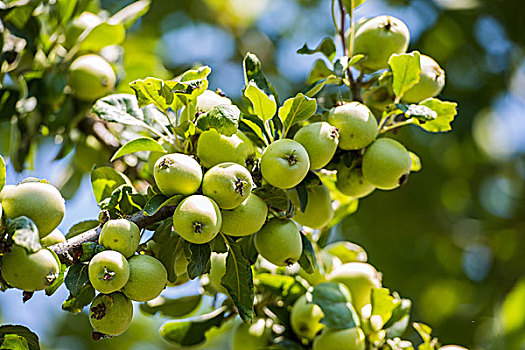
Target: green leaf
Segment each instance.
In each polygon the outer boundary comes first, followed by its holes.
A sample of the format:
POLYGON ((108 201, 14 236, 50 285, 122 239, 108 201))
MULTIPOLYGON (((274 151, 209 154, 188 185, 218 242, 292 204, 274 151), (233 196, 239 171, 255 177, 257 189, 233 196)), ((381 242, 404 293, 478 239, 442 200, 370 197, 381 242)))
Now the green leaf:
POLYGON ((306 43, 296 52, 299 54, 303 54, 310 55, 316 53, 321 53, 332 62, 334 58, 336 53, 336 47, 334 42, 331 38, 327 37, 322 40, 322 41, 316 48, 312 49, 309 48, 306 43))
POLYGON ((92 171, 91 176, 91 180, 93 192, 96 200, 99 204, 105 199, 111 197, 113 191, 122 185, 131 185, 131 181, 123 174, 117 171, 110 167, 101 167, 92 171))
POLYGON ((109 18, 108 22, 115 23, 121 23, 127 28, 131 27, 135 22, 149 10, 151 2, 151 0, 139 0, 141 1, 136 1, 125 7, 109 18))
POLYGON ((90 284, 88 273, 88 264, 81 263, 77 263, 69 267, 66 276, 64 280, 67 290, 68 289, 72 296, 78 296, 82 291, 85 286, 90 284))
POLYGON ((191 318, 169 321, 163 324, 159 331, 160 335, 169 342, 179 346, 190 346, 199 344, 204 342, 206 339, 205 333, 213 327, 220 327, 225 320, 225 315, 228 309, 224 306, 209 313, 191 318))
POLYGON ((321 322, 328 327, 339 329, 344 329, 358 327, 360 324, 359 317, 356 312, 351 303, 351 298, 350 293, 346 287, 340 283, 327 282, 316 285, 312 291, 312 302, 320 306, 324 313, 324 316, 321 322))
POLYGON ((254 193, 258 196, 262 198, 270 207, 279 211, 285 211, 289 209, 290 205, 290 201, 288 196, 285 190, 274 187, 266 184, 261 187, 254 189, 254 193))
POLYGON ((84 220, 86 221, 79 222, 72 226, 64 238, 68 239, 78 235, 89 230, 96 228, 101 223, 97 220, 84 220))
POLYGON ((191 258, 187 258, 189 262, 187 268, 188 275, 190 279, 194 279, 204 274, 209 272, 210 267, 208 263, 210 259, 211 253, 210 243, 202 244, 198 244, 190 243, 188 249, 190 253, 191 258))
POLYGON ((355 8, 359 6, 365 2, 367 0, 343 0, 343 4, 345 8, 347 13, 350 13, 352 8, 355 8), (352 5, 353 2, 353 7, 352 5))
POLYGON ((334 74, 330 75, 314 86, 308 91, 304 94, 308 97, 313 97, 322 90, 325 85, 337 85, 339 86, 343 84, 343 80, 335 75, 334 74))
POLYGON ((372 310, 371 323, 373 328, 377 331, 383 328, 384 324, 391 318, 393 311, 397 305, 399 301, 397 303, 390 293, 389 289, 385 288, 372 288, 371 297, 372 310))
POLYGON ((429 121, 424 121, 416 119, 414 122, 414 124, 418 125, 425 130, 431 132, 443 132, 450 131, 452 128, 451 124, 454 120, 457 113, 457 103, 446 101, 441 101, 435 98, 429 98, 419 103, 420 106, 425 106, 437 113, 437 117, 433 120, 429 121))
POLYGON ((309 239, 305 235, 301 233, 301 235, 303 250, 299 260, 298 261, 299 265, 309 274, 313 273, 317 265, 317 261, 315 256, 315 252, 312 244, 309 239))
POLYGON ((182 241, 179 235, 172 231, 172 218, 168 218, 162 222, 160 226, 156 229, 152 240, 157 243, 159 249, 155 256, 158 260, 162 262, 166 269, 168 274, 168 281, 173 283, 177 280, 177 275, 174 269, 174 265, 178 254, 182 253, 182 241))
POLYGON ((214 129, 218 132, 227 136, 231 136, 237 132, 238 125, 241 112, 235 105, 220 105, 215 107, 206 113, 199 116, 196 121, 196 125, 200 130, 205 131, 210 129, 214 129))
POLYGON ((178 318, 185 317, 192 313, 201 305, 202 295, 199 294, 195 295, 185 296, 175 299, 162 297, 161 300, 149 301, 140 304, 140 309, 143 313, 154 316, 156 315, 165 316, 172 318, 178 318))
POLYGON ((315 99, 308 97, 301 93, 298 93, 294 98, 290 98, 285 101, 283 105, 279 109, 279 116, 283 123, 284 129, 283 136, 287 136, 286 135, 291 126, 298 123, 306 120, 316 113, 317 107, 317 103, 315 99))
POLYGON ((272 294, 273 295, 279 295, 283 301, 289 304, 293 304, 300 296, 304 295, 307 291, 304 285, 299 282, 292 276, 280 275, 265 273, 258 273, 255 277, 257 285, 258 291, 261 290, 272 294))
POLYGON ((136 96, 129 94, 113 94, 97 100, 92 108, 92 112, 100 118, 109 122, 115 122, 126 125, 139 126, 143 126, 145 123, 144 113, 139 107, 136 96))
POLYGON ((248 52, 245 57, 243 61, 243 68, 244 72, 245 84, 247 86, 252 83, 261 90, 268 96, 273 97, 274 102, 278 102, 278 97, 276 92, 274 88, 269 81, 268 81, 263 73, 260 61, 255 54, 248 52))
POLYGON ((350 67, 355 65, 361 61, 365 56, 362 54, 359 54, 352 56, 347 63, 350 67))
MULTIPOLYGON (((2 325, 0 328, 0 339, 1 349, 12 349, 3 346, 6 344, 2 344, 5 340, 7 335, 17 335, 23 338, 27 341, 28 349, 31 350, 40 350, 39 339, 37 335, 28 328, 24 326, 20 325, 2 325)), ((19 350, 18 348, 14 348, 14 350, 19 350)))
POLYGON ((6 167, 5 162, 2 156, 0 154, 0 191, 2 190, 5 185, 6 181, 6 167))
POLYGON ((411 161, 411 166, 410 171, 413 172, 417 172, 421 170, 422 168, 422 164, 420 158, 414 153, 410 151, 409 150, 409 154, 411 161))
POLYGON ((250 263, 243 254, 241 247, 237 243, 230 239, 228 239, 229 251, 226 260, 226 271, 221 280, 221 285, 226 288, 235 305, 242 320, 246 322, 252 320, 254 316, 253 306, 254 298, 254 290, 252 270, 250 263))
POLYGON ((392 88, 398 100, 400 100, 406 91, 416 84, 420 79, 421 68, 420 67, 420 53, 416 50, 408 54, 393 54, 390 58, 388 62, 393 75, 392 88))
POLYGON ((273 95, 269 96, 255 85, 254 83, 249 83, 246 87, 244 94, 250 101, 252 103, 255 115, 256 115, 264 121, 271 119, 275 114, 277 110, 277 105, 275 99, 273 95))
POLYGON ((68 299, 63 302, 62 306, 62 310, 74 313, 80 313, 84 307, 90 304, 93 300, 95 296, 95 289, 89 284, 84 285, 76 296, 69 295, 68 299))
POLYGON ((113 156, 110 161, 112 162, 116 159, 125 155, 137 152, 148 151, 156 152, 167 153, 167 152, 158 142, 151 138, 147 137, 141 137, 130 141, 124 145, 119 149, 116 152, 113 156))
POLYGON ((16 218, 9 222, 7 228, 15 244, 25 248, 30 253, 38 251, 42 248, 40 241, 39 233, 37 227, 33 221, 27 217, 22 216, 16 218))
POLYGON ((29 350, 29 346, 27 341, 24 337, 14 334, 7 334, 0 338, 0 349, 7 350, 29 350))
POLYGON ((83 262, 89 262, 93 256, 94 256, 100 252, 106 250, 103 246, 98 244, 95 242, 84 242, 82 243, 81 254, 78 261, 83 262))
MULTIPOLYGON (((240 123, 241 128, 243 123, 250 132, 257 136, 260 141, 264 144, 267 145, 268 141, 268 137, 264 129, 264 125, 262 121, 256 117, 248 115, 242 115, 241 120, 241 125, 240 123)), ((244 130, 246 134, 246 131, 243 127, 243 132, 244 130)))
POLYGON ((387 338, 394 338, 402 336, 406 330, 409 324, 411 307, 412 303, 409 299, 401 299, 392 312, 392 315, 388 321, 383 327, 386 331, 387 338))
POLYGON ((174 100, 174 92, 172 92, 172 88, 177 85, 177 82, 171 81, 165 81, 161 79, 149 77, 150 78, 136 80, 130 83, 129 85, 135 92, 138 102, 138 107, 144 107, 153 104, 162 111, 166 112, 174 100))
POLYGON ((186 197, 183 195, 175 195, 171 197, 168 197, 161 194, 157 194, 150 198, 144 207, 144 213, 149 216, 153 215, 160 209, 167 206, 177 206, 180 202, 180 201, 186 197))
POLYGON ((255 247, 254 242, 255 235, 251 235, 242 237, 239 239, 237 241, 243 252, 243 256, 247 258, 251 265, 255 264, 256 261, 259 254, 255 247))
POLYGON ((316 82, 327 78, 335 74, 332 70, 328 68, 325 61, 320 59, 319 59, 317 60, 316 60, 312 69, 310 72, 306 83, 308 84, 312 84, 316 82))
POLYGON ((125 29, 123 23, 116 23, 104 22, 99 24, 86 33, 84 38, 80 37, 80 50, 85 51, 92 51, 96 52, 107 46, 114 45, 119 45, 124 41, 125 37, 125 29))

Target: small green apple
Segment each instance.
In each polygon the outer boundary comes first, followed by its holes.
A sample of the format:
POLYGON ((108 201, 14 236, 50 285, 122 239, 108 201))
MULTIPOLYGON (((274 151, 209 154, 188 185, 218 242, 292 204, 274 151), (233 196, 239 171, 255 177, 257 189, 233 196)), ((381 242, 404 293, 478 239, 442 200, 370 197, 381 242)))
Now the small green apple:
POLYGON ((298 261, 302 253, 302 242, 301 235, 297 226, 291 219, 283 219, 273 218, 267 223, 255 234, 254 241, 255 246, 260 255, 273 264, 279 266, 285 266, 290 265, 298 261))
POLYGON ((127 258, 132 256, 138 248, 140 241, 140 230, 136 224, 126 219, 115 219, 111 220, 108 220, 103 226, 99 236, 99 244, 110 250, 118 251, 127 258))
POLYGON ((90 282, 95 289, 102 293, 111 293, 120 290, 127 283, 130 274, 130 270, 128 262, 122 254, 116 251, 106 250, 95 255, 91 260, 88 266, 88 273, 90 282))
POLYGON ((431 57, 424 55, 420 55, 420 64, 421 70, 419 82, 410 88, 403 96, 402 101, 408 103, 417 103, 428 98, 437 96, 442 90, 445 84, 445 72, 431 57))
POLYGON ((309 156, 310 168, 312 170, 320 169, 329 163, 336 151, 339 141, 339 132, 337 128, 326 122, 314 122, 303 127, 295 134, 293 139, 301 144, 306 150, 309 156))
POLYGON ((59 225, 63 218, 65 213, 65 202, 59 191, 53 186, 49 184, 38 182, 30 182, 21 184, 2 192, 2 200, 1 204, 6 217, 12 219, 22 216, 30 218, 36 225, 39 231, 40 239, 46 236, 50 233, 59 225))
POLYGON ((193 195, 184 199, 177 207, 173 216, 173 225, 177 233, 183 238, 191 243, 202 244, 209 242, 216 236, 220 229, 222 224, 222 219, 219 207, 211 198, 201 195, 193 195))
POLYGON ((71 64, 69 68, 69 77, 68 81, 74 96, 79 99, 85 101, 93 101, 106 95, 110 92, 114 90, 116 82, 116 75, 111 65, 103 57, 93 54, 88 54, 76 58, 71 64))
POLYGON ((196 153, 202 165, 208 169, 218 164, 226 162, 233 162, 247 167, 255 157, 255 148, 252 142, 242 131, 238 130, 235 134, 228 136, 218 133, 215 129, 211 129, 200 134, 197 144, 197 149, 196 153))
POLYGON ((332 201, 330 197, 330 192, 324 184, 315 184, 307 186, 308 201, 304 213, 300 209, 300 204, 299 197, 296 190, 293 189, 288 191, 290 198, 294 204, 295 208, 295 213, 292 219, 301 225, 316 229, 319 229, 326 226, 330 221, 333 216, 332 201))
POLYGON ((1 203, 3 198, 7 193, 7 192, 16 187, 15 185, 6 185, 1 189, 0 194, 0 203, 1 203))
POLYGON ((304 338, 310 341, 314 339, 316 335, 324 326, 320 321, 324 316, 322 309, 316 304, 307 302, 306 293, 296 301, 293 306, 290 315, 290 322, 293 332, 300 338, 304 338))
POLYGON ((339 130, 339 147, 344 150, 357 150, 366 147, 376 138, 378 130, 378 126, 376 118, 366 105, 356 102, 350 102, 336 107, 331 110, 328 116, 328 122, 339 130))
POLYGON ((231 236, 248 236, 260 230, 266 221, 268 210, 267 204, 259 197, 255 194, 251 193, 246 200, 237 207, 231 210, 221 210, 222 218, 222 223, 221 232, 231 236))
POLYGON ((396 188, 405 182, 411 167, 411 158, 406 148, 398 141, 388 138, 380 138, 367 148, 363 157, 362 164, 362 172, 365 179, 374 186, 380 189, 387 190, 396 188))
POLYGON ((142 302, 151 300, 157 297, 165 287, 167 283, 167 271, 163 264, 155 258, 147 255, 137 255, 130 258, 128 261, 130 272, 129 279, 122 289, 122 291, 129 299, 142 302))
POLYGON ((344 166, 339 167, 337 172, 336 185, 337 189, 342 193, 348 196, 355 198, 362 198, 367 196, 375 190, 375 186, 365 179, 362 172, 362 168, 349 168, 343 165, 344 166))
POLYGON ((95 330, 104 334, 115 336, 122 334, 127 330, 132 320, 133 314, 133 306, 131 301, 121 292, 116 292, 109 294, 98 294, 93 301, 89 309, 89 319, 90 323, 95 330))
POLYGON ((66 241, 65 237, 60 230, 56 229, 49 234, 40 240, 41 244, 46 247, 61 243, 66 241))
POLYGON ((203 177, 202 186, 203 194, 211 198, 218 204, 221 209, 234 209, 248 198, 254 185, 250 172, 244 167, 236 163, 229 162, 216 165, 207 171, 203 177))
POLYGON ((45 289, 52 285, 58 276, 60 268, 56 259, 52 252, 47 249, 41 249, 33 253, 29 253, 22 247, 13 244, 11 251, 5 254, 2 258, 1 274, 4 280, 13 287, 26 291, 35 291, 45 289))
POLYGON ((355 327, 354 328, 342 329, 335 329, 325 328, 319 336, 315 338, 313 345, 313 350, 339 350, 343 349, 348 350, 365 350, 366 344, 365 335, 361 328, 355 327))
POLYGON ((301 182, 306 176, 310 167, 309 157, 305 148, 299 143, 290 139, 281 139, 270 144, 265 150, 261 159, 261 170, 263 178, 270 184, 278 188, 285 189, 292 188, 301 182))
POLYGON ((202 169, 196 160, 186 154, 178 153, 174 153, 165 155, 159 158, 155 164, 154 169, 154 175, 155 181, 161 192, 167 196, 172 196, 176 194, 190 195, 196 192, 200 187, 202 179, 202 169))

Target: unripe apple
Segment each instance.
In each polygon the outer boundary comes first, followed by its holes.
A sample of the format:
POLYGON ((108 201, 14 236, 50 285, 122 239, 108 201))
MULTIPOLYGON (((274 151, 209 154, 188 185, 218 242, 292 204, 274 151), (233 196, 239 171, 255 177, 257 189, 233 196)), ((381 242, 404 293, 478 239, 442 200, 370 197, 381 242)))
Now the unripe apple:
POLYGON ((65 202, 59 191, 53 186, 49 184, 37 182, 21 183, 2 194, 2 200, 1 204, 6 217, 13 219, 21 216, 25 216, 31 219, 36 225, 39 231, 40 239, 46 236, 50 233, 59 225, 63 218, 65 213, 65 202))
POLYGON ((118 251, 127 258, 132 256, 138 248, 140 240, 140 230, 136 224, 126 219, 116 219, 112 220, 108 220, 103 226, 99 236, 99 244, 110 250, 118 251))
POLYGON ((197 97, 197 111, 202 113, 206 113, 215 107, 221 105, 231 105, 232 103, 230 99, 226 97, 220 95, 214 91, 210 90, 205 90, 202 94, 197 97))
POLYGON ((335 268, 326 278, 330 281, 343 283, 350 290, 352 298, 352 303, 358 312, 361 313, 362 307, 371 302, 371 292, 374 287, 378 288, 381 287, 381 275, 377 272, 373 266, 367 263, 357 262, 350 262, 335 268))
POLYGON ((236 163, 228 162, 219 164, 213 167, 206 172, 203 178, 202 185, 203 194, 209 197, 215 201, 221 209, 234 209, 248 198, 254 185, 250 172, 244 167, 236 163))
POLYGON ((52 252, 47 249, 41 249, 33 253, 29 253, 23 248, 13 244, 11 252, 5 254, 2 258, 1 274, 4 280, 13 287, 26 291, 36 291, 45 289, 51 286, 58 276, 60 268, 56 259, 52 252))
POLYGON ((220 253, 212 252, 210 258, 209 284, 215 291, 225 294, 228 294, 227 290, 221 285, 222 279, 226 272, 226 263, 227 253, 220 253))
POLYGON ((306 150, 308 154, 310 163, 310 169, 313 170, 320 169, 329 163, 336 151, 339 141, 339 132, 337 128, 326 122, 315 122, 302 127, 295 135, 293 139, 301 144, 306 150))
POLYGON ((348 350, 365 350, 366 341, 365 340, 365 335, 361 328, 355 327, 354 328, 342 329, 335 329, 325 328, 319 336, 315 338, 313 345, 313 350, 339 350, 343 349, 348 350))
POLYGON ((201 195, 193 195, 184 199, 177 207, 173 216, 173 225, 177 233, 183 238, 191 243, 202 244, 209 242, 216 236, 220 229, 222 224, 222 219, 219 207, 213 200, 208 197, 201 195))
POLYGON ((300 209, 300 204, 299 197, 296 190, 292 190, 288 191, 291 199, 295 207, 295 213, 292 219, 301 225, 316 229, 322 228, 328 224, 333 216, 332 201, 330 197, 330 192, 324 184, 307 185, 308 201, 304 213, 300 209))
POLYGON ((306 176, 310 167, 309 157, 305 148, 299 143, 290 139, 281 139, 270 144, 265 150, 261 159, 261 170, 263 178, 270 184, 278 188, 285 189, 292 188, 301 182, 306 176))
POLYGON ((305 338, 310 341, 314 339, 316 335, 324 326, 320 321, 324 316, 322 309, 316 304, 307 302, 306 295, 302 295, 294 304, 290 316, 290 322, 293 332, 300 338, 305 338))
POLYGON ((410 88, 403 96, 402 101, 408 103, 417 103, 428 98, 437 96, 443 88, 445 84, 445 72, 431 57, 424 55, 420 55, 420 64, 421 70, 419 82, 410 88))
POLYGON ((1 189, 0 194, 0 201, 1 203, 3 198, 7 193, 7 192, 16 187, 15 185, 6 185, 1 189))
POLYGON ((60 230, 56 229, 49 234, 40 240, 41 244, 46 247, 61 243, 66 241, 65 237, 60 230))
POLYGON ((89 319, 90 323, 95 330, 104 334, 115 336, 122 334, 127 330, 132 320, 133 312, 133 306, 131 301, 121 292, 116 292, 109 294, 98 294, 93 301, 89 310, 89 319))
POLYGON ((376 138, 378 130, 377 120, 371 111, 364 105, 358 102, 350 102, 336 107, 330 111, 328 118, 328 122, 339 130, 339 147, 344 150, 355 150, 363 148, 370 144, 376 138))
POLYGON ((362 164, 362 172, 365 179, 374 186, 380 189, 389 190, 395 188, 405 183, 411 167, 411 159, 409 154, 405 147, 398 141, 388 138, 382 138, 377 140, 367 148, 363 157, 362 164))
POLYGON ((207 168, 210 168, 218 164, 226 162, 233 162, 244 166, 248 166, 250 161, 255 157, 255 148, 252 142, 242 131, 238 130, 235 134, 228 136, 218 133, 215 129, 211 129, 200 134, 197 144, 197 149, 196 153, 202 165, 207 168))
POLYGON ((91 260, 88 266, 88 273, 90 282, 95 289, 102 293, 111 293, 120 290, 128 281, 130 273, 129 265, 125 257, 119 252, 110 250, 106 250, 95 255, 91 260))
POLYGON ((355 198, 362 198, 367 196, 375 190, 375 186, 365 179, 362 172, 362 168, 349 168, 343 165, 344 166, 339 167, 337 173, 336 188, 342 193, 348 196, 355 198))
POLYGON ((270 339, 270 329, 266 327, 265 319, 260 318, 262 319, 258 319, 249 325, 244 323, 240 323, 235 329, 233 333, 232 350, 254 350, 265 349, 268 347, 270 339))
POLYGON ((273 264, 279 266, 285 266, 290 265, 298 261, 302 253, 302 242, 301 235, 297 226, 291 219, 281 219, 273 218, 267 223, 255 234, 254 243, 257 250, 261 256, 273 264))
POLYGON ((76 58, 71 64, 69 68, 69 77, 68 81, 74 96, 80 100, 89 101, 93 101, 106 95, 110 92, 114 90, 116 82, 116 75, 111 65, 103 57, 93 54, 88 54, 76 58))
POLYGON ((396 54, 405 53, 409 45, 410 35, 408 28, 400 19, 390 16, 383 15, 369 19, 360 25, 356 30, 353 50, 352 55, 362 54, 366 56, 359 62, 359 66, 363 68, 366 72, 371 72, 387 68, 389 59, 392 54, 396 54))
POLYGON ((248 236, 260 230, 266 221, 268 210, 267 204, 258 196, 252 193, 248 197, 248 198, 237 207, 231 210, 221 210, 222 218, 222 223, 221 232, 231 236, 248 236))
POLYGON ((142 302, 151 300, 157 297, 165 287, 167 282, 167 271, 163 264, 155 258, 147 255, 138 255, 130 258, 128 261, 130 272, 129 279, 122 289, 122 291, 129 299, 142 302))
POLYGON ((178 153, 174 153, 165 155, 158 159, 154 167, 154 175, 155 181, 161 192, 167 196, 172 196, 176 194, 190 195, 196 192, 200 186, 202 179, 202 169, 196 160, 186 154, 178 153))

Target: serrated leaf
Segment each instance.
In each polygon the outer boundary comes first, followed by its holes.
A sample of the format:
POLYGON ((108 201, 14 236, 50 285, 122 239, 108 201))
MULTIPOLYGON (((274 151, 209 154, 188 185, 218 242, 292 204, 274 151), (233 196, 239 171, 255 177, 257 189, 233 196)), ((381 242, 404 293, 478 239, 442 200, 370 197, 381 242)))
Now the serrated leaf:
POLYGON ((78 235, 82 233, 97 227, 101 223, 97 220, 84 220, 86 221, 79 222, 72 226, 64 238, 68 239, 78 235))
POLYGON ((325 61, 321 59, 317 59, 319 60, 316 60, 312 69, 310 72, 306 82, 308 84, 312 84, 316 82, 327 78, 333 75, 336 76, 334 72, 330 69, 327 66, 325 61))
POLYGON ((109 18, 108 22, 122 23, 125 28, 129 28, 142 16, 150 9, 151 0, 139 0, 141 1, 136 1, 125 7, 109 18))
POLYGON ((421 68, 420 67, 420 53, 416 50, 408 54, 393 54, 389 59, 388 63, 393 75, 392 88, 398 100, 401 99, 405 92, 417 83, 420 79, 421 68))
POLYGON ((422 164, 420 158, 414 153, 410 151, 409 150, 409 154, 411 161, 411 165, 410 172, 417 172, 421 170, 422 168, 422 164))
POLYGON ((322 41, 316 48, 312 49, 309 48, 306 43, 296 52, 299 54, 303 54, 310 55, 316 53, 321 53, 332 62, 334 58, 336 53, 336 47, 334 41, 330 38, 326 37, 322 41))
POLYGON ((154 315, 167 316, 171 318, 177 318, 186 317, 197 309, 201 303, 202 299, 202 295, 199 294, 195 295, 185 296, 173 299, 161 297, 160 301, 158 299, 146 302, 140 304, 140 309, 143 313, 154 316, 154 315))
POLYGON ((350 293, 346 287, 341 283, 325 282, 315 286, 312 291, 312 302, 320 306, 323 311, 324 315, 323 319, 320 321, 326 326, 337 329, 344 329, 358 327, 360 324, 359 317, 351 303, 351 298, 350 293))
POLYGON ((5 349, 10 349, 2 345, 3 340, 6 335, 16 335, 26 339, 29 350, 40 350, 39 339, 37 335, 28 328, 24 326, 20 325, 2 325, 0 328, 0 342, 0 348, 5 349))
POLYGON ((188 275, 190 279, 194 279, 204 274, 209 272, 209 262, 211 254, 211 249, 209 243, 203 244, 199 244, 189 243, 189 250, 191 253, 191 258, 189 261, 187 268, 188 275))
POLYGON ((7 228, 9 233, 15 244, 25 248, 30 253, 38 251, 42 248, 40 241, 39 232, 37 227, 33 221, 30 218, 23 216, 14 219, 8 224, 7 228))
POLYGON ((253 83, 249 83, 246 87, 244 94, 250 101, 252 103, 255 115, 256 115, 264 121, 271 119, 275 114, 277 110, 277 105, 274 96, 269 96, 260 89, 253 83))
POLYGON ((131 94, 113 94, 97 100, 92 108, 92 112, 100 118, 109 122, 115 122, 126 125, 132 125, 141 126, 145 124, 144 115, 143 111, 139 107, 136 96, 131 94))
POLYGON ((253 306, 254 298, 254 290, 252 270, 250 263, 243 254, 242 250, 238 244, 230 239, 228 240, 229 250, 226 260, 226 271, 221 280, 221 285, 227 290, 235 305, 241 318, 246 322, 251 321, 254 316, 253 306))
POLYGON ((388 321, 383 327, 386 331, 387 338, 394 338, 402 336, 406 330, 409 324, 410 319, 411 303, 410 299, 402 299, 396 306, 392 313, 392 315, 388 321))
POLYGON ((123 174, 117 171, 110 167, 101 167, 92 171, 91 176, 91 180, 93 192, 97 203, 101 203, 105 199, 111 197, 113 191, 122 185, 127 185, 131 186, 131 181, 123 174))
POLYGON ((317 107, 317 103, 315 99, 308 97, 301 93, 299 93, 293 98, 287 99, 284 103, 279 109, 278 114, 282 122, 284 127, 283 136, 287 136, 286 135, 291 126, 298 123, 306 120, 316 113, 317 107))
POLYGON ((143 152, 147 151, 156 152, 167 153, 167 151, 155 140, 151 138, 147 137, 140 137, 135 139, 128 142, 115 152, 115 153, 109 162, 113 162, 116 159, 125 155, 137 152, 143 152))
POLYGON ((6 167, 5 162, 2 156, 0 154, 0 191, 2 190, 5 185, 6 181, 6 167))
POLYGON ((441 101, 435 98, 430 98, 419 103, 420 106, 425 106, 437 113, 437 117, 433 120, 429 121, 423 121, 416 119, 414 122, 414 124, 418 125, 425 130, 431 132, 443 132, 450 131, 452 128, 451 124, 454 120, 457 113, 457 103, 446 101, 441 101))
POLYGON ((196 127, 203 131, 214 129, 218 132, 227 136, 231 136, 237 132, 238 125, 241 112, 235 105, 220 105, 215 107, 206 113, 199 116, 196 121, 196 127))
POLYGON ((99 24, 93 28, 88 32, 84 38, 79 38, 80 42, 80 50, 87 51, 92 51, 96 52, 107 46, 113 45, 117 45, 121 44, 124 40, 125 36, 125 29, 123 23, 113 22, 104 22, 99 24))
POLYGON ((255 54, 248 52, 245 57, 243 61, 243 66, 245 83, 246 87, 250 83, 254 84, 267 95, 271 97, 273 96, 274 101, 278 104, 278 97, 276 92, 272 84, 268 81, 263 73, 261 64, 259 60, 255 54))
POLYGON ((303 270, 310 274, 313 273, 317 266, 317 261, 315 255, 314 247, 310 241, 305 235, 301 233, 302 244, 303 250, 299 260, 297 261, 303 270))
POLYGON ((137 98, 139 107, 144 107, 153 104, 162 111, 166 112, 174 100, 174 93, 171 89, 179 83, 172 81, 166 81, 157 78, 149 77, 150 78, 135 80, 129 84, 130 88, 134 90, 137 98))

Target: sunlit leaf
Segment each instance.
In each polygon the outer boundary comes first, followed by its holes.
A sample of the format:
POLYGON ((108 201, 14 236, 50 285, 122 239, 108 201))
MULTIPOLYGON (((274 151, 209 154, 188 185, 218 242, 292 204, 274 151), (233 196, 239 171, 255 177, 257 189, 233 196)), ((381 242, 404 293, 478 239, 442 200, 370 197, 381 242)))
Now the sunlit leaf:
POLYGON ((329 37, 323 39, 321 43, 315 48, 311 49, 308 47, 306 43, 296 53, 310 55, 316 53, 321 53, 332 62, 334 58, 336 53, 336 47, 334 41, 329 37))
POLYGON ((269 96, 266 94, 253 83, 249 83, 244 91, 244 95, 249 99, 253 106, 254 112, 258 117, 265 121, 271 119, 275 114, 277 110, 277 105, 275 100, 273 96, 269 96))
POLYGON ((420 67, 420 53, 414 50, 412 53, 404 54, 393 54, 389 59, 388 63, 393 75, 392 87, 395 95, 397 96, 398 100, 401 99, 405 92, 417 83, 420 79, 421 68, 420 67))
POLYGON ((158 142, 151 138, 147 137, 139 137, 141 138, 134 139, 130 141, 117 150, 111 159, 111 162, 118 158, 131 153, 147 151, 155 152, 168 153, 158 142))

